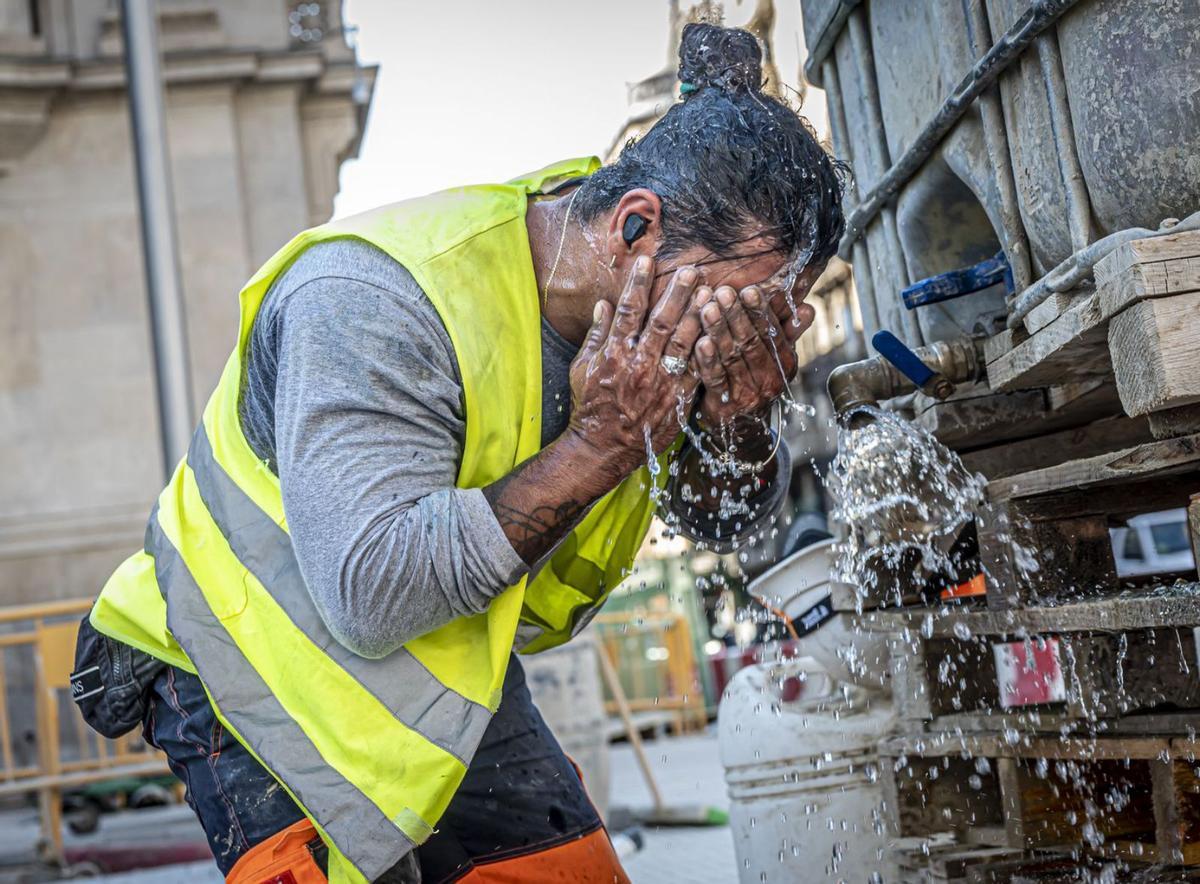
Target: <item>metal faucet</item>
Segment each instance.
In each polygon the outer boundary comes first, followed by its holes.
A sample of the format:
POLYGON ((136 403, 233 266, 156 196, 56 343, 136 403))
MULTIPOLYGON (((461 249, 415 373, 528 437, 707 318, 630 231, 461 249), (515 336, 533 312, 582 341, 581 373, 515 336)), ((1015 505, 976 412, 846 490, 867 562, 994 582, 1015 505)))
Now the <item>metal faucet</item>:
POLYGON ((853 414, 864 406, 875 406, 879 401, 919 390, 937 399, 947 399, 959 384, 975 382, 985 375, 985 364, 981 350, 981 340, 962 338, 949 341, 938 341, 915 350, 909 348, 889 331, 879 331, 872 337, 872 345, 881 355, 837 367, 829 375, 827 388, 838 418, 856 423, 870 419, 861 413, 853 414))

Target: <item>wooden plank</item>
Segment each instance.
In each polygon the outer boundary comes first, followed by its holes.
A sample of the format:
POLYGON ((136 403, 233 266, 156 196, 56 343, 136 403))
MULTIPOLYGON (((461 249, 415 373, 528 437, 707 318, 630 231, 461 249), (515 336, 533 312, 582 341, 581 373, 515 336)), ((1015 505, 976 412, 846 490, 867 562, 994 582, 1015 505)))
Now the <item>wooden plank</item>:
MULTIPOLYGON (((926 720, 933 717, 929 691, 923 643, 913 645, 898 640, 889 642, 889 668, 892 691, 899 717, 906 720, 926 720)), ((863 614, 865 621, 873 620, 874 614, 863 614)))
POLYGON ((1167 439, 1200 433, 1200 404, 1192 404, 1153 412, 1147 416, 1150 430, 1155 439, 1167 439))
POLYGON ((1131 479, 1170 476, 1200 469, 1200 433, 1189 436, 1147 443, 1111 453, 1069 462, 1053 467, 1030 471, 990 482, 987 489, 988 500, 997 501, 1031 497, 1068 489, 1076 490, 1120 482, 1131 479))
POLYGON ((1188 516, 1189 530, 1194 562, 1200 567, 1200 492, 1191 496, 1188 508, 1188 516))
POLYGON ((1200 232, 1193 231, 1132 241, 1121 245, 1095 266, 1094 274, 1102 315, 1110 318, 1140 300, 1191 291, 1200 290, 1200 232))
POLYGON ((1138 264, 1148 263, 1200 255, 1200 232, 1195 230, 1132 240, 1120 245, 1095 265, 1093 272, 1096 285, 1102 285, 1138 264))
POLYGON ((1108 339, 1114 374, 1124 411, 1132 416, 1200 402, 1200 330, 1196 327, 1200 316, 1200 292, 1139 302, 1113 318, 1109 326, 1108 339))
POLYGON ((930 858, 929 869, 939 880, 950 881, 961 881, 973 867, 992 863, 996 861, 1018 859, 1024 851, 1004 846, 990 846, 970 848, 961 847, 954 850, 939 853, 930 858))
MULTIPOLYGON (((1200 626, 1200 582, 1166 587, 1155 591, 1021 610, 953 609, 932 619, 932 624, 924 628, 933 636, 953 637, 965 630, 970 634, 999 636, 1087 631, 1115 632, 1154 628, 1200 626)), ((894 632, 921 629, 930 610, 917 608, 902 610, 884 610, 863 614, 864 628, 894 632)))
POLYGON ((1070 292, 1055 292, 1027 314, 1023 321, 1024 326, 1031 336, 1047 326, 1070 308, 1080 296, 1074 295, 1070 292))
MULTIPOLYGON (((1079 860, 1068 850, 1059 851, 1039 850, 1023 853, 1024 858, 996 862, 970 868, 963 884, 1079 884, 1079 860)), ((1155 884, 1166 884, 1160 880, 1155 884)))
POLYGON ((1010 351, 1017 345, 1028 338, 1028 334, 1023 327, 1016 329, 1006 329, 984 340, 982 345, 985 363, 991 363, 1010 351))
POLYGON ((1027 390, 996 394, 985 389, 981 392, 940 401, 923 396, 912 422, 928 432, 948 447, 963 445, 973 446, 1029 434, 1029 427, 1048 412, 1046 398, 1042 390, 1027 390))
POLYGON ((1111 368, 1106 345, 1106 329, 1094 295, 1083 299, 1038 332, 987 366, 989 384, 995 390, 1002 392, 1063 383, 1106 374, 1111 368))
POLYGON ((1016 709, 1009 712, 983 712, 957 713, 940 716, 928 726, 935 729, 949 731, 979 732, 983 731, 998 732, 1014 729, 1021 733, 1085 736, 1096 733, 1099 726, 1106 736, 1161 736, 1188 732, 1188 728, 1200 734, 1200 712, 1147 713, 1095 720, 1084 719, 1048 710, 1039 710, 1035 716, 1024 710, 1016 709))
POLYGON ((1090 423, 1103 418, 1123 415, 1115 385, 1110 376, 1085 382, 1004 393, 976 393, 940 401, 919 395, 914 398, 914 423, 926 430, 947 446, 960 452, 1010 440, 1034 437, 1090 423))
POLYGON ((961 835, 963 842, 967 844, 991 847, 1004 847, 1007 843, 1005 831, 1002 826, 996 826, 978 825, 964 831, 961 835))
POLYGON ((1066 430, 961 453, 961 459, 968 469, 982 473, 989 479, 996 479, 1028 471, 1052 466, 1066 461, 1090 457, 1153 441, 1149 421, 1146 417, 1130 419, 1124 416, 1109 418, 1066 430))
POLYGON ((1181 863, 1185 860, 1183 851, 1185 834, 1181 811, 1177 797, 1177 768, 1184 769, 1179 772, 1184 781, 1192 777, 1190 765, 1173 759, 1170 763, 1151 763, 1150 770, 1153 792, 1153 802, 1156 825, 1156 839, 1161 861, 1169 863, 1181 863))
POLYGON ((1141 737, 1021 735, 1015 742, 1002 733, 986 733, 964 734, 942 731, 901 733, 880 742, 880 756, 933 758, 962 756, 964 752, 971 757, 1029 759, 1092 761, 1158 760, 1162 757, 1187 759, 1196 757, 1196 744, 1186 737, 1170 736, 1141 737))
POLYGON ((1120 415, 1120 404, 1113 379, 1110 375, 1103 375, 1072 383, 1053 386, 1046 388, 1047 401, 1050 408, 1056 412, 1078 409, 1082 403, 1088 403, 1089 408, 1096 410, 1095 418, 1120 415))
POLYGON ((1000 793, 1007 844, 1011 847, 1023 847, 1026 837, 1025 822, 1022 812, 1023 804, 1021 794, 1021 783, 1016 760, 1011 758, 998 758, 995 763, 1000 793))

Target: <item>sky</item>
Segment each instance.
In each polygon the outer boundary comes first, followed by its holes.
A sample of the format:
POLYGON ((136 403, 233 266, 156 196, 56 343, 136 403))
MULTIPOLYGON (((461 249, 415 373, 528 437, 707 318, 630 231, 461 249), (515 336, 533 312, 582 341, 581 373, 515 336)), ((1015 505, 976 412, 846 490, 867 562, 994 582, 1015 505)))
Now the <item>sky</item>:
MULTIPOLYGON (((664 69, 668 62, 668 1, 662 0, 345 0, 345 18, 355 31, 360 62, 379 65, 373 101, 359 157, 343 164, 334 217, 343 217, 386 203, 461 184, 504 180, 566 157, 604 153, 627 116, 627 85, 664 69)), ((783 0, 778 5, 775 42, 782 79, 796 83, 800 48, 799 3, 783 0)), ((728 0, 726 24, 744 24, 752 5, 728 0)), ((823 127, 823 99, 818 91, 805 109, 819 130, 823 127)))

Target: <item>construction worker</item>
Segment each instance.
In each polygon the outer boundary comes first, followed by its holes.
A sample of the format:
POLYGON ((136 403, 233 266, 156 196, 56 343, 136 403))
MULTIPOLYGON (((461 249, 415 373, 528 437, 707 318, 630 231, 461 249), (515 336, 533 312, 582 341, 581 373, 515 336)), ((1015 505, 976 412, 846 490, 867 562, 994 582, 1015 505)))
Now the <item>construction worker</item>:
POLYGON ((842 233, 841 174, 794 110, 762 91, 760 47, 747 32, 690 24, 681 44, 682 100, 611 165, 573 159, 505 184, 465 187, 398 204, 301 233, 263 266, 240 293, 240 336, 187 453, 150 515, 144 548, 114 572, 81 632, 80 655, 98 646, 107 666, 107 703, 142 714, 146 739, 165 751, 207 833, 217 863, 229 881, 627 881, 597 814, 571 764, 533 706, 513 650, 533 654, 577 634, 630 569, 656 507, 684 534, 715 549, 728 550, 769 526, 785 495, 791 461, 766 418, 797 366, 793 345, 814 318, 802 299, 842 233))

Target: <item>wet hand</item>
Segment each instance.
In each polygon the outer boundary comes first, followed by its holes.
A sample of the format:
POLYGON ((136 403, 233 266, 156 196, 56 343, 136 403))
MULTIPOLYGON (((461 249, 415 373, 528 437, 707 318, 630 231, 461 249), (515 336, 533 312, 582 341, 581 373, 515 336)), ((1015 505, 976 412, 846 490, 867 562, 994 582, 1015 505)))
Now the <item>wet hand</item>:
POLYGON ((815 308, 803 301, 809 290, 824 265, 820 267, 807 269, 801 273, 790 292, 779 286, 763 286, 763 292, 768 295, 769 307, 790 346, 794 347, 798 340, 811 326, 815 318, 815 308))
POLYGON ((606 300, 597 302, 592 326, 569 372, 573 399, 571 420, 566 432, 583 444, 593 456, 606 460, 623 478, 648 459, 648 446, 656 455, 667 448, 681 431, 680 416, 689 414, 700 380, 691 370, 673 375, 663 364, 664 357, 687 361, 702 331, 699 308, 694 298, 700 276, 694 267, 684 267, 675 272, 662 299, 649 311, 648 303, 653 281, 653 260, 643 256, 635 263, 615 309, 606 300))
POLYGON ((799 367, 794 344, 811 325, 815 314, 811 305, 799 303, 793 313, 791 300, 781 290, 768 299, 757 285, 738 291, 722 285, 714 291, 701 287, 696 296, 704 332, 695 345, 695 360, 703 388, 700 400, 699 417, 706 426, 727 425, 739 418, 759 414, 784 392, 799 367))

